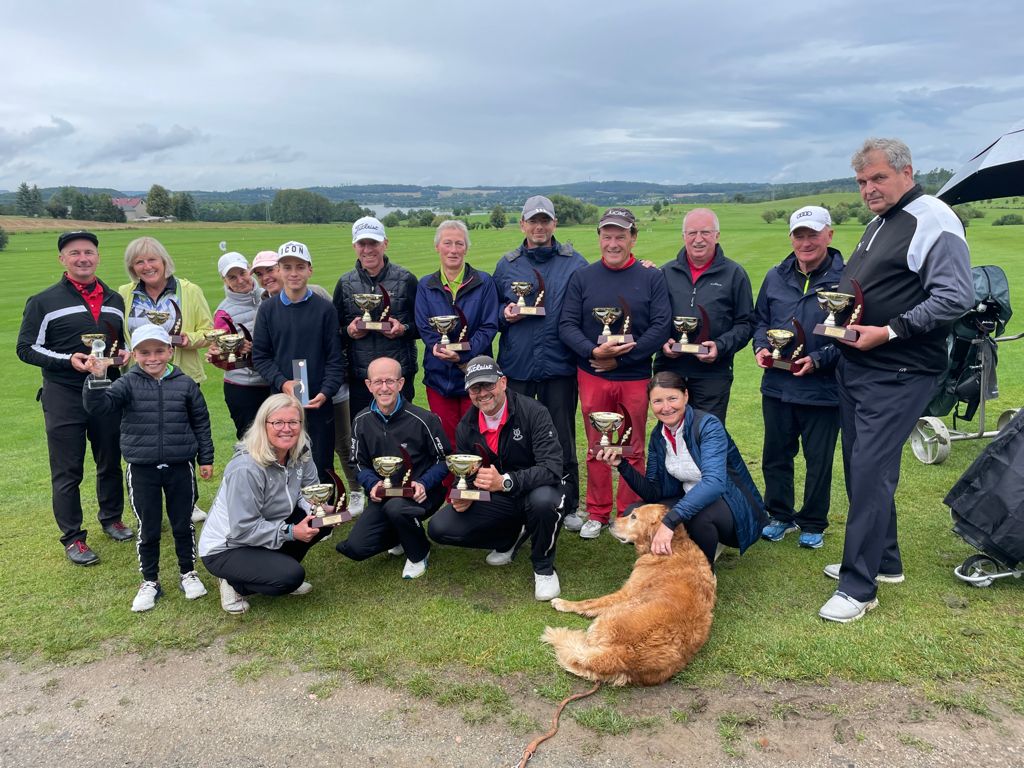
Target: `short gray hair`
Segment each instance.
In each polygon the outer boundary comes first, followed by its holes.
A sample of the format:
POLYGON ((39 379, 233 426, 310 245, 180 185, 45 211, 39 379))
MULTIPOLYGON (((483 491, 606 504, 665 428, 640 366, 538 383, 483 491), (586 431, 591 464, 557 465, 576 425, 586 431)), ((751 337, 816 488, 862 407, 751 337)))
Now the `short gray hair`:
POLYGON ((884 138, 868 138, 860 149, 851 157, 851 166, 856 173, 861 171, 868 165, 868 155, 872 152, 882 152, 885 156, 888 163, 895 171, 901 171, 908 166, 912 166, 912 158, 910 149, 905 143, 898 139, 884 138))
POLYGON ((446 220, 440 223, 435 232, 434 243, 435 249, 439 244, 443 230, 452 229, 457 229, 462 233, 466 241, 467 251, 471 244, 467 226, 462 220, 446 220))
POLYGON ((158 255, 163 261, 165 268, 165 277, 171 277, 175 271, 175 265, 167 250, 156 238, 145 236, 131 241, 125 249, 125 267, 129 277, 133 280, 139 279, 131 263, 138 257, 145 254, 158 255))
POLYGON ((686 232, 686 220, 693 214, 701 213, 704 214, 708 214, 712 217, 714 224, 714 228, 716 232, 720 232, 720 224, 717 215, 710 208, 696 208, 686 213, 683 220, 682 227, 682 231, 686 232))

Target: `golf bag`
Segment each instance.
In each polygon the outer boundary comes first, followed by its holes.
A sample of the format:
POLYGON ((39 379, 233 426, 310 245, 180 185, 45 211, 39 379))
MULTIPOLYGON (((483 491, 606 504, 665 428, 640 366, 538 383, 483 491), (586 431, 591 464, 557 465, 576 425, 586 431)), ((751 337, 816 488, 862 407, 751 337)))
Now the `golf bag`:
POLYGON ((1008 282, 1003 268, 996 266, 979 266, 972 269, 975 296, 973 308, 955 321, 948 338, 948 367, 937 392, 922 415, 939 417, 947 415, 959 404, 963 404, 963 413, 958 406, 953 418, 969 421, 973 419, 982 397, 989 401, 998 397, 996 370, 998 352, 995 338, 1003 333, 1012 313, 1010 303, 1008 282), (986 369, 987 392, 982 392, 982 369, 986 369))

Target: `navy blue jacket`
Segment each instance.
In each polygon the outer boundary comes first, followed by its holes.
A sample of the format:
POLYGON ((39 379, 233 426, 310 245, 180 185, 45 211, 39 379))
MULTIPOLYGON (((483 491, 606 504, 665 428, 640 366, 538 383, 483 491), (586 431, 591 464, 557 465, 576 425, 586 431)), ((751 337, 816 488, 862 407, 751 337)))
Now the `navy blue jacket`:
POLYGON ((552 249, 528 249, 523 245, 505 254, 498 262, 494 271, 494 279, 499 295, 499 326, 500 332, 498 361, 505 375, 514 380, 541 381, 576 375, 576 366, 570 351, 559 339, 558 330, 559 317, 569 279, 574 272, 587 265, 586 259, 567 243, 559 243, 553 239, 552 249), (534 270, 539 272, 544 282, 544 295, 542 303, 547 313, 544 317, 526 316, 511 325, 504 318, 504 307, 510 302, 514 303, 519 299, 510 289, 512 281, 528 281, 534 285, 534 293, 526 298, 527 305, 533 305, 537 299, 538 283, 534 270), (551 252, 550 258, 538 261, 532 256, 539 251, 551 252))
MULTIPOLYGON (((465 396, 464 374, 458 365, 437 358, 433 353, 433 346, 440 342, 441 336, 428 322, 429 317, 459 314, 454 309, 455 304, 463 312, 469 327, 466 338, 471 344, 470 351, 458 353, 462 366, 477 355, 492 355, 492 343, 498 329, 498 297, 493 280, 487 273, 475 269, 466 262, 463 282, 454 301, 449 290, 441 282, 439 271, 421 278, 417 292, 415 308, 416 325, 425 347, 423 367, 424 384, 446 397, 465 396)), ((449 336, 450 342, 455 342, 462 329, 456 329, 456 337, 449 336)))
MULTIPOLYGON (((839 353, 831 339, 813 334, 814 326, 824 321, 827 315, 817 302, 817 291, 836 291, 844 267, 842 255, 838 250, 830 247, 823 263, 807 277, 798 271, 795 255, 791 253, 783 262, 769 270, 760 288, 755 307, 754 351, 772 348, 767 339, 767 329, 793 329, 791 319, 795 317, 804 330, 806 346, 797 356, 811 355, 817 368, 815 372, 799 377, 780 369, 766 369, 762 376, 761 393, 789 403, 823 406, 838 406, 837 386, 832 372, 839 353)), ((782 353, 787 356, 795 355, 796 338, 782 353)))
POLYGON ((622 461, 618 467, 623 479, 646 503, 656 503, 668 498, 682 497, 673 507, 663 521, 665 525, 673 529, 719 498, 723 498, 732 512, 741 553, 758 540, 765 521, 763 500, 736 446, 717 417, 687 406, 684 421, 683 435, 688 450, 701 472, 701 480, 684 496, 682 483, 665 470, 666 449, 661 424, 654 429, 649 438, 646 476, 642 476, 628 462, 622 461), (694 421, 700 416, 699 435, 694 433, 694 421))

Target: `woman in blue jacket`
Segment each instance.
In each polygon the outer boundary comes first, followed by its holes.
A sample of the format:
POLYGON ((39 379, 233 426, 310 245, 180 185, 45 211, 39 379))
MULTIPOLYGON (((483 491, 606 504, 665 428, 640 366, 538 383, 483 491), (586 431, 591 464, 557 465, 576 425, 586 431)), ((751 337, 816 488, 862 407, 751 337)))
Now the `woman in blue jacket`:
POLYGON ((626 483, 647 503, 662 503, 669 509, 652 543, 652 554, 670 554, 674 528, 682 524, 713 566, 719 544, 738 548, 741 553, 758 540, 765 518, 762 499, 736 446, 717 417, 689 406, 686 381, 676 373, 660 372, 652 377, 647 388, 651 409, 660 424, 650 434, 646 474, 642 475, 620 457, 604 450, 598 452, 597 458, 618 469, 626 483))

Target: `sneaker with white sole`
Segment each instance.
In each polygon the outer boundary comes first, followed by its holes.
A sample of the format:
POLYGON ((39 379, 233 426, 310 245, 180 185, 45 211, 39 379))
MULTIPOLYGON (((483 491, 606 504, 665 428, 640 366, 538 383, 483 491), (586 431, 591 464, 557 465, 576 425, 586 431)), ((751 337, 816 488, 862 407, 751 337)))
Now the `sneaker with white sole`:
POLYGON ((779 520, 775 518, 770 518, 768 524, 764 526, 761 533, 761 537, 766 540, 774 542, 781 541, 789 532, 798 530, 798 526, 795 523, 779 520))
POLYGON ((584 524, 584 518, 579 515, 578 510, 565 516, 563 520, 563 526, 567 531, 574 532, 579 532, 584 524))
POLYGON ((535 573, 535 598, 539 601, 550 601, 560 595, 560 583, 557 573, 553 572, 552 574, 546 575, 535 573))
POLYGON ((250 606, 247 600, 236 592, 227 580, 223 579, 219 579, 219 587, 222 609, 227 612, 233 614, 240 614, 246 612, 250 606))
POLYGON ((312 591, 313 587, 311 583, 307 581, 303 581, 297 588, 290 593, 290 595, 297 596, 305 595, 312 591))
POLYGON ((132 612, 142 612, 150 610, 155 607, 156 600, 163 595, 162 589, 159 583, 155 581, 143 581, 133 601, 131 608, 132 612))
POLYGON ((818 549, 822 547, 824 542, 824 538, 823 533, 817 532, 801 532, 798 541, 799 546, 803 548, 818 549))
POLYGON ((597 539, 600 533, 607 526, 596 520, 588 519, 581 527, 579 533, 580 537, 584 539, 597 539))
POLYGON ((387 550, 387 554, 390 556, 399 557, 403 556, 405 553, 403 545, 400 544, 396 546, 387 550))
MULTIPOLYGON (((904 573, 892 574, 884 574, 880 573, 876 575, 876 583, 902 583, 905 579, 904 573)), ((841 563, 835 563, 824 566, 823 573, 828 577, 836 580, 840 579, 841 563)))
POLYGON ((195 504, 192 511, 191 520, 193 524, 204 522, 207 518, 207 513, 195 504))
POLYGON ((363 513, 365 506, 365 494, 359 491, 354 491, 348 494, 348 506, 347 508, 352 517, 357 517, 363 513))
POLYGON ((848 623, 856 620, 864 616, 866 612, 877 607, 879 603, 877 599, 873 599, 866 601, 859 601, 840 591, 836 591, 833 595, 822 607, 819 611, 819 616, 823 619, 840 623, 848 623))
POLYGON ((422 561, 416 562, 407 559, 403 569, 402 578, 405 579, 414 579, 418 578, 424 574, 427 567, 427 558, 424 558, 422 561))
POLYGON ((514 547, 506 551, 493 550, 486 556, 485 561, 489 566, 502 566, 509 565, 513 559, 515 551, 514 547))
POLYGON ((180 575, 180 589, 184 592, 186 599, 193 600, 206 595, 207 591, 195 570, 180 575))

